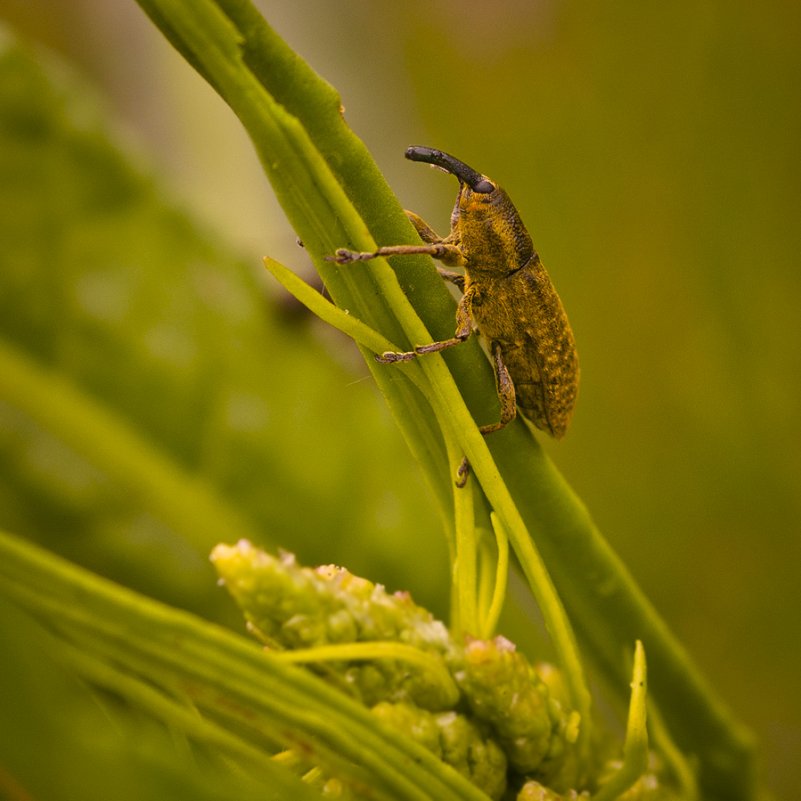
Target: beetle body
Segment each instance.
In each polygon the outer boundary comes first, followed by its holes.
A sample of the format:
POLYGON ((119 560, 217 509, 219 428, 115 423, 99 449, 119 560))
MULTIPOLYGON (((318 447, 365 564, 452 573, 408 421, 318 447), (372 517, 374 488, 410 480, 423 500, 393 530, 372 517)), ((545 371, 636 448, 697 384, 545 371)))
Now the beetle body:
POLYGON ((538 428, 559 439, 570 423, 578 391, 579 367, 573 334, 563 307, 514 205, 500 186, 448 154, 427 148, 414 147, 407 149, 407 158, 432 164, 459 178, 459 192, 451 217, 450 235, 441 239, 421 218, 410 212, 406 212, 425 244, 420 246, 388 246, 370 254, 339 250, 335 257, 339 263, 385 256, 427 253, 447 265, 462 267, 465 274, 440 269, 441 275, 464 290, 457 311, 457 329, 452 339, 420 346, 407 353, 386 353, 377 358, 385 362, 402 361, 459 344, 476 329, 487 345, 493 360, 501 409, 500 421, 481 427, 484 434, 500 429, 515 417, 517 407, 538 428))

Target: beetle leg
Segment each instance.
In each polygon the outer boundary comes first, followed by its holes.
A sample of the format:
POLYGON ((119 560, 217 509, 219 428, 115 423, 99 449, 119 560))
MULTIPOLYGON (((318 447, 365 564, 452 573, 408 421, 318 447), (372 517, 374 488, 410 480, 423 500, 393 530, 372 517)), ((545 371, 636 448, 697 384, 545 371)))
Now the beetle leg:
POLYGON ((492 353, 495 370, 497 391, 501 407, 501 416, 498 422, 479 427, 482 434, 488 434, 503 428, 515 418, 517 413, 515 389, 507 368, 502 357, 502 349, 500 343, 492 342, 492 353))
MULTIPOLYGON (((492 342, 492 349, 493 361, 495 369, 497 391, 501 406, 501 417, 498 422, 482 426, 478 429, 484 435, 497 431, 503 428, 515 418, 517 413, 515 389, 507 368, 503 360, 501 347, 498 342, 492 342)), ((464 456, 457 470, 455 483, 458 488, 464 488, 470 472, 470 461, 464 456)))
POLYGON ((405 209, 405 213, 422 240, 427 243, 440 243, 444 239, 438 235, 421 217, 414 212, 405 209))
POLYGON ((465 276, 464 274, 440 268, 438 268, 439 275, 445 280, 455 285, 462 291, 464 291, 465 285, 465 276))
POLYGON ((460 248, 451 242, 449 238, 442 238, 421 218, 413 212, 405 211, 408 217, 418 234, 425 244, 421 245, 401 245, 381 247, 372 252, 359 252, 341 248, 336 250, 335 255, 325 259, 340 264, 344 264, 356 261, 364 261, 383 256, 428 255, 449 265, 463 265, 465 261, 460 248))
POLYGON ((450 339, 434 342, 421 346, 416 346, 413 351, 405 352, 395 352, 389 351, 375 356, 376 360, 381 363, 391 363, 403 361, 409 361, 421 355, 439 352, 446 349, 460 344, 468 338, 471 332, 469 331, 465 334, 458 334, 450 339))
POLYGON ((447 263, 459 263, 462 258, 460 250, 454 245, 443 242, 419 245, 401 245, 381 247, 372 252, 359 252, 341 248, 337 249, 333 257, 325 257, 329 261, 333 261, 339 264, 345 264, 357 261, 365 261, 379 257, 417 255, 428 255, 436 259, 443 260, 447 263))
MULTIPOLYGON (((453 245, 452 235, 446 238, 440 236, 418 215, 414 212, 405 209, 406 215, 423 241, 427 243, 453 245)), ((445 279, 456 285, 464 292, 464 274, 438 268, 439 274, 445 279)), ((459 248, 455 250, 449 250, 449 255, 441 259, 445 264, 456 265, 465 263, 459 248)))
POLYGON ((471 295, 464 294, 457 307, 457 327, 454 337, 446 340, 434 342, 420 346, 416 346, 413 351, 405 352, 386 352, 375 357, 379 363, 391 363, 410 360, 420 355, 439 352, 462 343, 471 335, 473 328, 473 320, 471 308, 471 295))

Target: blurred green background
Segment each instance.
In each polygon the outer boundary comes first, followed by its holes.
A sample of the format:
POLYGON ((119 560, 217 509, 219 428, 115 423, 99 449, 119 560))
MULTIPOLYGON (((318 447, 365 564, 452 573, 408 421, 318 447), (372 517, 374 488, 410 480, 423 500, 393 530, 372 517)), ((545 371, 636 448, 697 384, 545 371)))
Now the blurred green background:
MULTIPOLYGON (((779 797, 794 797, 801 778, 800 602, 801 554, 801 203, 801 5, 784 2, 677 2, 669 4, 448 0, 404 2, 290 0, 259 4, 270 23, 341 93, 348 121, 367 144, 403 202, 444 233, 455 191, 454 182, 402 159, 404 147, 418 143, 445 149, 501 182, 519 207, 570 314, 582 358, 582 389, 574 425, 565 441, 547 447, 610 541, 726 700, 762 740, 765 776, 779 797)), ((233 248, 253 294, 222 309, 218 316, 263 314, 262 329, 230 332, 226 341, 202 314, 193 322, 208 364, 183 386, 185 407, 159 419, 187 466, 224 452, 226 485, 267 539, 318 561, 340 561, 442 609, 446 566, 437 511, 353 348, 302 316, 261 273, 260 257, 267 253, 309 275, 310 267, 276 205, 246 138, 225 106, 161 38, 132 0, 3 0, 0 15, 68 60, 95 86, 128 147, 199 223, 206 279, 189 284, 216 293, 218 240, 233 248), (203 418, 208 388, 242 338, 256 379, 235 416, 240 426, 221 451, 192 441, 192 413, 203 418)), ((163 537, 150 521, 128 520, 99 528, 94 542, 68 542, 61 549, 100 570, 165 595, 155 569, 184 584, 168 600, 210 610, 192 597, 207 578, 201 544, 163 537), (126 541, 124 565, 104 565, 110 537, 126 541), (179 578, 188 560, 201 578, 179 578)), ((57 512, 27 514, 9 467, 4 476, 0 524, 25 533, 63 523, 57 512)), ((180 295, 182 276, 175 273, 170 298, 180 295)))

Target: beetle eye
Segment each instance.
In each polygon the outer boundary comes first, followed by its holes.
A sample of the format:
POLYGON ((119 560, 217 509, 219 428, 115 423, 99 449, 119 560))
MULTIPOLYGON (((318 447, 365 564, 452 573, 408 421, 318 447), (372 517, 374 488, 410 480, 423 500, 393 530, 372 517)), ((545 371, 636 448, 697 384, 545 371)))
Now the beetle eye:
POLYGON ((476 193, 483 194, 488 194, 494 191, 496 187, 493 183, 485 179, 483 179, 471 185, 471 189, 476 193))

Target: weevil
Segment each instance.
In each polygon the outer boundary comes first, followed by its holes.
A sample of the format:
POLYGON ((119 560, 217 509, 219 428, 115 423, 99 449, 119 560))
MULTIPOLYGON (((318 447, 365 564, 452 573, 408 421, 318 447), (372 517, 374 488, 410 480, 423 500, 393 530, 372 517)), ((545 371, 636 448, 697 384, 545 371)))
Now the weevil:
POLYGON ((484 435, 502 429, 516 417, 517 409, 538 428, 558 439, 565 434, 573 413, 578 389, 579 369, 574 337, 564 309, 514 205, 499 184, 445 152, 415 145, 406 149, 406 158, 437 167, 459 179, 459 190, 451 218, 449 236, 442 238, 414 212, 406 212, 424 244, 385 246, 371 253, 337 249, 334 259, 339 264, 385 256, 428 254, 449 267, 463 267, 463 273, 438 268, 442 277, 463 290, 456 312, 456 330, 453 338, 418 346, 409 352, 387 352, 375 357, 382 363, 402 362, 460 344, 476 330, 484 340, 493 363, 500 406, 500 420, 479 427, 484 435))

